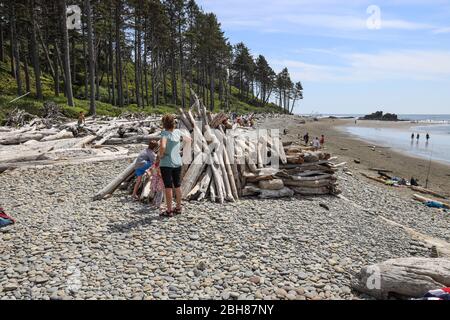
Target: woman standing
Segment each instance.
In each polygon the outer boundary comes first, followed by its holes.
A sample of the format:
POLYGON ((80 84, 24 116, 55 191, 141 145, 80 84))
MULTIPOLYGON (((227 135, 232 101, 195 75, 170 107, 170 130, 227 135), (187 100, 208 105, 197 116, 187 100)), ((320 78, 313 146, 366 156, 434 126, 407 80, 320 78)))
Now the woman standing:
POLYGON ((162 122, 164 130, 161 134, 161 143, 159 153, 161 175, 163 179, 165 188, 165 195, 167 210, 161 215, 171 217, 175 214, 182 214, 181 199, 181 180, 182 160, 180 152, 181 146, 181 138, 188 142, 192 142, 190 136, 184 134, 179 130, 174 128, 176 125, 174 116, 169 114, 162 117, 162 122), (173 193, 173 189, 175 189, 176 206, 175 210, 172 209, 173 193))

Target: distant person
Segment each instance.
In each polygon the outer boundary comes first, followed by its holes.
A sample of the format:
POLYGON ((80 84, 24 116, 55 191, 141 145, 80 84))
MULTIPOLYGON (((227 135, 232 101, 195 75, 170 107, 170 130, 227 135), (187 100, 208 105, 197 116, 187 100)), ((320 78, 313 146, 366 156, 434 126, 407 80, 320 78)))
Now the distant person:
POLYGON ((306 146, 308 146, 309 140, 309 133, 306 133, 303 138, 304 141, 306 146))
POLYGON ((139 154, 136 160, 135 165, 135 175, 137 178, 134 188, 132 196, 137 201, 139 198, 137 194, 142 181, 142 178, 148 169, 150 169, 156 160, 156 150, 159 144, 156 140, 150 140, 148 147, 139 154))
POLYGON ((86 122, 85 116, 83 111, 82 110, 79 114, 78 119, 78 125, 80 128, 83 124, 84 126, 86 122))
POLYGON ((415 139, 415 135, 414 132, 411 136, 411 140, 414 140, 415 139))
POLYGON ((320 144, 322 148, 323 148, 323 147, 325 143, 325 136, 323 135, 321 135, 320 144))
POLYGON ((430 139, 430 135, 431 134, 427 133, 426 137, 427 143, 430 139))
POLYGON ((315 151, 319 150, 321 145, 320 146, 320 141, 318 137, 316 137, 313 141, 313 147, 315 151))
POLYGON ((417 134, 417 141, 421 140, 420 139, 420 134, 417 134))

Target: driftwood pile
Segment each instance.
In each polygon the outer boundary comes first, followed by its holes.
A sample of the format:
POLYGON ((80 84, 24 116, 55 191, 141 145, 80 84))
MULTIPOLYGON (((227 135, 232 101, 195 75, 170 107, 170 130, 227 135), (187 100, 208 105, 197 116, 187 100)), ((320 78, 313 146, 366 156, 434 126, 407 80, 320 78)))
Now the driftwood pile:
MULTIPOLYGON (((229 130, 230 125, 227 121, 228 116, 223 113, 214 115, 206 111, 205 106, 196 98, 195 103, 190 110, 179 109, 178 128, 190 132, 193 143, 189 145, 185 144, 182 151, 184 160, 182 187, 182 195, 185 200, 200 200, 208 199, 213 202, 222 203, 226 201, 232 202, 247 196, 257 196, 264 199, 273 198, 291 197, 295 194, 306 195, 315 195, 338 194, 335 173, 338 167, 331 163, 331 155, 327 153, 289 144, 283 145, 278 132, 270 130, 257 130, 250 128, 240 128, 234 125, 229 130)), ((131 190, 134 183, 133 174, 133 163, 128 168, 95 196, 97 200, 106 198, 118 188, 131 190)), ((149 179, 144 179, 139 192, 141 200, 146 202, 151 200, 150 183, 149 179)))
POLYGON ((319 195, 339 193, 334 174, 337 169, 330 163, 331 155, 323 152, 317 152, 290 145, 284 146, 277 131, 269 130, 256 130, 249 128, 238 128, 235 124, 232 130, 225 130, 226 115, 221 113, 214 116, 206 112, 204 105, 196 98, 196 103, 190 111, 180 110, 180 126, 196 134, 199 139, 193 139, 198 142, 192 148, 197 161, 185 168, 182 190, 183 197, 189 200, 201 200, 207 198, 221 203, 225 201, 234 201, 246 196, 258 196, 262 198, 275 198, 290 197, 295 194, 312 195, 319 195), (193 110, 197 111, 197 117, 193 115, 193 110))
MULTIPOLYGON (((10 126, 0 127, 0 173, 11 169, 72 164, 134 158, 137 154, 129 154, 129 149, 121 145, 140 143, 147 143, 153 132, 157 131, 160 117, 154 116, 148 116, 144 119, 132 120, 117 118, 87 118, 84 125, 78 126, 77 122, 63 123, 59 110, 48 104, 44 111, 46 118, 39 118, 35 117, 19 128, 10 126)), ((24 114, 19 111, 14 114, 24 114)))

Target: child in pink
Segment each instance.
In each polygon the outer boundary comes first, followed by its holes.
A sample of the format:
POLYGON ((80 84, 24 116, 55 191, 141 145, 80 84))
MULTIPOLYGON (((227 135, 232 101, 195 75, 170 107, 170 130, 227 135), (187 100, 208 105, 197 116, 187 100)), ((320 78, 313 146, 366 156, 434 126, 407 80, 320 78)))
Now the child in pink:
POLYGON ((163 201, 164 193, 164 185, 160 170, 159 163, 159 161, 154 164, 153 165, 146 173, 150 175, 151 191, 154 195, 153 201, 152 204, 155 208, 161 209, 161 205, 163 201))

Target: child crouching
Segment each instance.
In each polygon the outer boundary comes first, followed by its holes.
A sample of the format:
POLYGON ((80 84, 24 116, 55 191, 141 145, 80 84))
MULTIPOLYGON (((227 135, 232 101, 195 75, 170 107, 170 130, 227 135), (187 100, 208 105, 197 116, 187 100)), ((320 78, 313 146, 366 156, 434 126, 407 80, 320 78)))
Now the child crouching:
POLYGON ((143 150, 138 156, 135 163, 135 175, 137 179, 133 192, 133 198, 139 201, 139 197, 137 194, 140 186, 142 182, 142 178, 148 169, 150 169, 155 162, 157 157, 156 152, 159 146, 158 141, 154 140, 150 140, 149 144, 147 149, 143 150))

